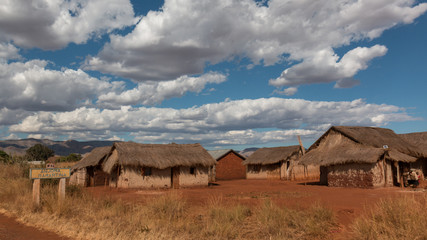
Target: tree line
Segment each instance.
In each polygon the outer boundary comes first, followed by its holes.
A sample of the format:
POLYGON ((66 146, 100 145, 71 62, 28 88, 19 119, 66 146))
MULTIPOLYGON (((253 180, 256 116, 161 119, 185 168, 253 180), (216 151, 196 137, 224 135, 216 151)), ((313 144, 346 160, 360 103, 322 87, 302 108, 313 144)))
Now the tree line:
MULTIPOLYGON (((41 161, 45 161, 54 156, 55 155, 53 150, 46 146, 42 144, 35 144, 35 145, 31 147, 26 150, 26 154, 23 156, 12 156, 1 150, 0 151, 0 162, 10 164, 24 162, 41 161)), ((80 154, 72 153, 67 156, 60 156, 57 160, 57 162, 72 162, 79 161, 82 157, 80 154)))

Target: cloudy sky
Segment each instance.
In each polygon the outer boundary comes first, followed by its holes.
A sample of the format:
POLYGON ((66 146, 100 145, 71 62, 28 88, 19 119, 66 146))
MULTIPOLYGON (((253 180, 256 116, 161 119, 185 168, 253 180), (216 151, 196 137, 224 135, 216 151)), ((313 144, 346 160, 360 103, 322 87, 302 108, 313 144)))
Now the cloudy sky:
POLYGON ((283 146, 297 143, 296 135, 300 135, 307 147, 332 125, 376 126, 390 128, 399 133, 427 131, 427 1, 397 0, 319 0, 315 1, 293 0, 220 0, 216 1, 164 0, 131 1, 127 0, 0 0, 0 139, 35 138, 48 138, 54 140, 119 140, 146 143, 200 143, 208 149, 283 146))

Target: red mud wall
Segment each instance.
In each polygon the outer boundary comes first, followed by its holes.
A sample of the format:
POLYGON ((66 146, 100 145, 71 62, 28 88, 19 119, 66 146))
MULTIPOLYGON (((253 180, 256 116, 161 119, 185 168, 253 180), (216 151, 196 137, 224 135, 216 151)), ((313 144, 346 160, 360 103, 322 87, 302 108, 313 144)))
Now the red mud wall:
POLYGON ((216 179, 220 180, 239 179, 245 179, 246 177, 246 168, 242 163, 243 161, 244 160, 232 152, 230 152, 218 161, 216 165, 216 179))
POLYGON ((371 188, 375 186, 375 178, 373 168, 375 168, 375 165, 369 164, 345 164, 343 165, 339 165, 331 166, 327 167, 327 178, 328 186, 337 187, 350 187, 371 188))

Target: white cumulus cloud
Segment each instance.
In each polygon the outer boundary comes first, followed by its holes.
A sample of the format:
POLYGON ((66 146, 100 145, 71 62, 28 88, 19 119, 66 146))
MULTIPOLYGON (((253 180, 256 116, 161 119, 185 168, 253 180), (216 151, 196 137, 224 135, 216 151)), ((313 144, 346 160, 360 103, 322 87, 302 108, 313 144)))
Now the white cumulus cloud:
POLYGON ((252 62, 248 67, 258 64, 270 65, 286 62, 300 61, 301 63, 293 68, 288 69, 291 75, 283 74, 282 80, 274 82, 277 86, 290 81, 293 85, 317 82, 325 82, 324 78, 330 76, 332 72, 338 72, 347 79, 337 79, 337 87, 348 87, 355 83, 349 81, 357 71, 363 70, 370 59, 384 55, 386 48, 380 45, 369 48, 357 48, 346 54, 358 70, 353 72, 345 67, 344 56, 337 69, 332 69, 339 59, 332 49, 365 39, 372 39, 381 35, 383 31, 399 24, 407 24, 412 22, 427 10, 427 3, 416 4, 414 0, 340 1, 321 0, 317 1, 271 0, 263 4, 250 0, 193 1, 189 0, 166 0, 161 10, 150 12, 140 20, 132 32, 124 36, 111 34, 111 39, 97 56, 88 56, 83 68, 113 74, 138 81, 165 80, 178 78, 183 75, 201 74, 207 64, 213 64, 238 58, 247 57, 252 62), (291 73, 300 69, 308 69, 307 75, 300 71, 298 77, 291 73), (368 55, 359 59, 353 52, 360 54, 364 50, 368 55), (326 63, 316 61, 319 59, 327 61, 326 63), (317 78, 314 72, 319 72, 317 78))
POLYGON ((118 87, 119 83, 111 83, 91 77, 88 74, 81 70, 64 69, 60 71, 47 69, 48 62, 43 60, 32 60, 27 62, 0 63, 0 83, 3 87, 0 88, 0 106, 12 109, 21 109, 29 111, 37 111, 41 110, 48 111, 57 111, 72 110, 82 105, 91 105, 91 99, 104 91, 108 91, 113 90, 118 87))
POLYGON ((131 25, 136 23, 132 6, 129 0, 25 0, 14 0, 12 1, 2 1, 0 9, 0 41, 7 42, 11 41, 16 45, 28 48, 36 47, 49 50, 62 48, 72 42, 78 44, 85 43, 88 39, 101 34, 110 32, 115 29, 131 25))
POLYGON ((98 105, 109 108, 119 108, 123 105, 136 105, 140 104, 145 105, 153 105, 158 104, 167 99, 184 96, 188 92, 200 93, 204 89, 207 84, 218 84, 226 80, 226 76, 219 73, 212 72, 205 74, 198 77, 182 76, 177 79, 168 81, 158 82, 149 82, 139 83, 137 87, 132 89, 121 92, 111 92, 98 96, 98 105))
POLYGON ((1 43, 0 41, 0 63, 3 62, 5 62, 10 59, 18 59, 22 57, 19 54, 19 49, 17 48, 13 45, 9 43, 1 43))
POLYGON ((359 83, 352 77, 358 72, 367 68, 368 66, 368 62, 374 58, 385 55, 387 51, 386 46, 376 45, 370 48, 358 47, 346 53, 341 59, 330 49, 320 51, 311 57, 306 59, 301 63, 295 65, 283 71, 280 77, 270 81, 270 84, 278 87, 281 86, 294 86, 303 84, 337 82, 335 87, 351 87, 359 83))
POLYGON ((245 143, 252 139, 249 135, 253 129, 278 129, 279 133, 272 131, 258 134, 254 132, 254 139, 261 136, 267 141, 276 138, 280 140, 284 137, 280 131, 287 131, 291 129, 301 129, 317 131, 323 130, 329 125, 347 125, 382 126, 392 121, 404 121, 415 120, 402 109, 396 106, 388 105, 369 104, 360 99, 349 102, 333 102, 309 101, 300 99, 260 98, 262 99, 229 101, 184 109, 161 108, 153 107, 149 108, 145 107, 133 108, 129 106, 114 110, 83 107, 67 112, 40 112, 27 117, 21 122, 10 127, 10 131, 15 133, 46 134, 68 135, 78 132, 85 132, 87 137, 103 134, 109 130, 111 137, 123 132, 144 133, 137 138, 141 140, 176 141, 181 137, 181 142, 197 140, 209 144, 222 144, 218 141, 228 141, 226 137, 231 134, 236 136, 247 135, 249 139, 245 143))

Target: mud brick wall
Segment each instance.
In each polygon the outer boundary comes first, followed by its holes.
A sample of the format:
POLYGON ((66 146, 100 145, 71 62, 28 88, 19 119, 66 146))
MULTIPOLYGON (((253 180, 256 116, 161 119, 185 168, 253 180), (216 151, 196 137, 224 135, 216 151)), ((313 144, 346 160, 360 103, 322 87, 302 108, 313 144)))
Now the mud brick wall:
POLYGON ((354 163, 352 164, 345 164, 341 165, 329 166, 328 169, 327 178, 328 186, 337 187, 349 187, 370 188, 375 187, 379 185, 384 183, 384 178, 380 170, 376 164, 358 164, 354 163))
POLYGON ((246 177, 246 167, 242 164, 243 160, 243 159, 238 156, 235 153, 231 152, 226 155, 217 161, 216 168, 216 179, 219 180, 240 179, 245 179, 246 177))

